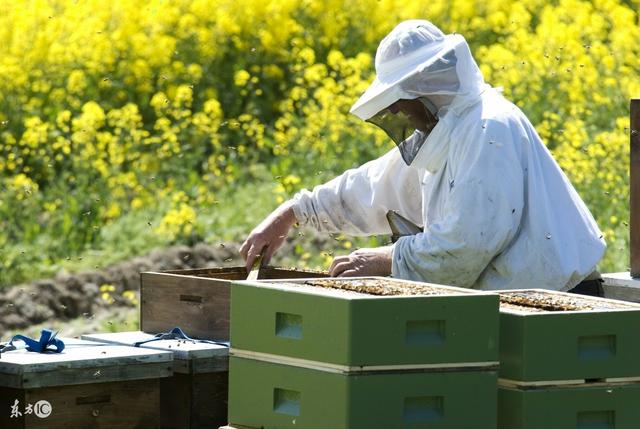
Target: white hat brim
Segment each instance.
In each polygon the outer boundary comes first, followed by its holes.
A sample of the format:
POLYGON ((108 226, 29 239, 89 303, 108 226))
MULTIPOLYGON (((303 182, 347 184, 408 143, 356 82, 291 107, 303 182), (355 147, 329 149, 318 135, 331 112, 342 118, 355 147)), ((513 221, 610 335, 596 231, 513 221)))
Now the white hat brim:
POLYGON ((436 54, 430 56, 427 59, 416 64, 411 64, 406 67, 399 70, 391 75, 385 77, 384 82, 377 77, 358 100, 351 106, 350 113, 354 114, 363 120, 367 120, 397 101, 402 98, 403 92, 398 84, 417 73, 421 72, 443 56, 443 55, 452 50, 464 39, 459 35, 446 35, 441 47, 436 54))

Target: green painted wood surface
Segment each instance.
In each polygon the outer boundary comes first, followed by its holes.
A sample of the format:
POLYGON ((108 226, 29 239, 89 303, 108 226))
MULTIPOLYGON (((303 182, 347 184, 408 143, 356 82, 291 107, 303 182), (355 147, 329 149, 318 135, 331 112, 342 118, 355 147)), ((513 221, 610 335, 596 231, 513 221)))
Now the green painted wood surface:
POLYGON ((468 429, 472 428, 495 429, 497 422, 497 376, 495 371, 455 372, 411 372, 371 373, 364 375, 347 375, 264 362, 232 356, 230 360, 229 405, 229 421, 231 425, 270 429, 390 429, 468 429))
MULTIPOLYGON (((147 342, 140 345, 139 349, 147 349, 173 352, 173 372, 188 374, 228 371, 228 347, 221 345, 185 340, 166 339, 147 342)), ((138 342, 154 339, 154 335, 145 333, 141 331, 131 331, 127 332, 85 334, 80 339, 99 343, 121 345, 133 347, 138 342)))
POLYGON ((537 381, 634 377, 640 376, 640 311, 621 311, 589 312, 555 312, 519 314, 501 311, 500 320, 500 377, 520 381, 537 381))
POLYGON ((22 349, 2 353, 0 360, 0 387, 32 388, 118 381, 167 377, 172 374, 173 355, 171 352, 97 343, 70 338, 62 338, 66 346, 62 353, 35 353, 22 349))
POLYGON ((488 362, 498 362, 498 295, 463 293, 457 295, 409 296, 374 296, 340 293, 319 288, 273 285, 262 283, 238 282, 232 287, 231 330, 232 348, 348 366, 364 366, 488 362))
POLYGON ((591 387, 563 387, 529 390, 512 389, 500 387, 498 395, 498 429, 636 429, 640 427, 640 384, 627 384, 627 385, 591 387))

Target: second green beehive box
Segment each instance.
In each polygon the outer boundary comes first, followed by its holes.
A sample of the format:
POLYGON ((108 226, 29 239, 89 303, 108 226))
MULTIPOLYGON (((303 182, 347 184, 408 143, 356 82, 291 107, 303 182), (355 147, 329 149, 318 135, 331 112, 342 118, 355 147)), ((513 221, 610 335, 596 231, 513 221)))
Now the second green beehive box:
POLYGON ((543 290, 515 290, 501 292, 500 327, 500 378, 521 386, 532 386, 554 382, 555 384, 600 381, 616 382, 640 378, 640 305, 625 302, 543 290))
POLYGON ((230 356, 229 422, 231 427, 241 427, 271 429, 421 429, 496 429, 497 374, 495 370, 471 371, 406 371, 348 374, 305 368, 230 356))
POLYGON ((276 358, 297 359, 301 365, 306 361, 313 367, 323 366, 344 372, 371 370, 450 367, 455 368, 497 365, 498 358, 498 295, 459 288, 382 278, 358 278, 354 279, 330 279, 248 282, 237 282, 232 286, 231 327, 232 348, 255 359, 272 360, 276 358))
POLYGON ((499 400, 498 429, 637 429, 640 425, 640 383, 626 384, 586 383, 569 387, 547 386, 523 390, 516 388, 500 387, 498 395, 499 400))

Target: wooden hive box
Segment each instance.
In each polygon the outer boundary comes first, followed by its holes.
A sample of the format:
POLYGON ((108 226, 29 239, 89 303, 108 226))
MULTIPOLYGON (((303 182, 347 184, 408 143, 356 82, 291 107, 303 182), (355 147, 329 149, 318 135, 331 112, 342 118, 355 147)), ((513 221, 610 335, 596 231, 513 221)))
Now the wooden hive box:
MULTIPOLYGON (((161 350, 173 353, 173 376, 161 380, 160 387, 160 413, 163 429, 201 429, 217 427, 227 422, 228 364, 228 350, 227 346, 182 340, 158 340, 139 345, 143 349, 161 350)), ((153 339, 154 336, 140 331, 83 335, 83 339, 105 343, 125 345, 133 347, 137 342, 153 339)))
MULTIPOLYGON (((306 368, 231 356, 230 361, 229 428, 291 429, 381 429, 400 428, 495 429, 497 418, 497 371, 419 371, 375 372, 346 374, 319 369, 306 368)), ((390 346, 380 342, 380 350, 390 346)))
POLYGON ((108 345, 98 345, 93 342, 71 339, 63 339, 66 345, 62 353, 51 353, 43 354, 19 350, 2 353, 0 360, 0 426, 4 429, 74 428, 160 428, 160 380, 172 374, 172 352, 108 345))
POLYGON ((498 295, 459 288, 383 278, 369 278, 236 282, 232 290, 231 328, 232 354, 248 358, 323 367, 342 372, 386 370, 449 368, 479 368, 496 367, 498 363, 498 295), (393 288, 404 295, 371 295, 393 288))
MULTIPOLYGON (((177 326, 181 327, 188 335, 194 338, 229 341, 230 286, 232 281, 246 279, 247 275, 245 267, 229 267, 227 268, 213 268, 141 273, 141 311, 140 318, 141 330, 148 333, 166 332, 177 326)), ((259 278, 272 279, 280 278, 285 279, 307 277, 326 277, 327 273, 283 268, 265 267, 259 271, 259 278)))
POLYGON ((534 386, 540 384, 563 384, 582 383, 586 381, 627 381, 640 380, 640 305, 632 303, 545 290, 501 291, 500 326, 500 378, 507 383, 523 386, 534 386))

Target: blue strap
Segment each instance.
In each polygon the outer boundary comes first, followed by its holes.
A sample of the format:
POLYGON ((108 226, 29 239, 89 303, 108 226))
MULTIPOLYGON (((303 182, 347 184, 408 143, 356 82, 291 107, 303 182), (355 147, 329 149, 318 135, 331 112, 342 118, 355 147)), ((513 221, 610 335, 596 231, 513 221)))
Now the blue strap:
POLYGON ((134 347, 138 347, 143 344, 155 341, 164 340, 175 339, 179 339, 188 340, 193 342, 213 344, 230 347, 230 343, 228 342, 219 341, 203 340, 193 339, 187 336, 179 327, 174 327, 170 332, 166 333, 160 333, 156 334, 154 338, 147 340, 141 341, 134 343, 134 347))
POLYGON ((38 341, 23 335, 16 335, 10 340, 8 344, 0 350, 4 352, 18 349, 14 344, 14 341, 23 341, 26 345, 26 350, 30 352, 42 353, 49 352, 61 353, 64 349, 65 345, 63 341, 56 338, 57 332, 53 333, 53 331, 44 328, 41 332, 41 337, 38 341), (51 349, 52 346, 56 349, 51 349))

